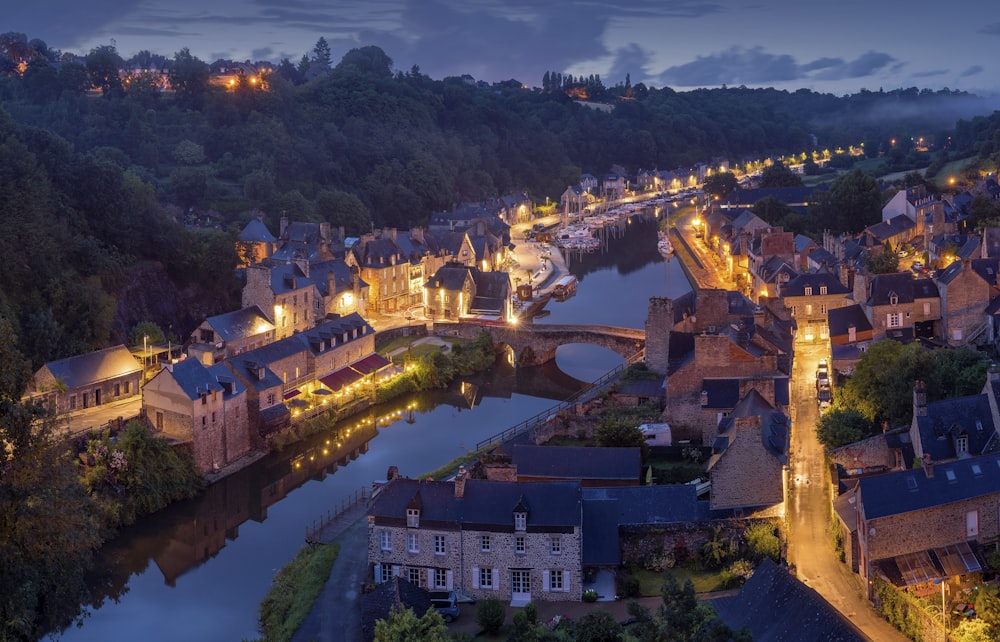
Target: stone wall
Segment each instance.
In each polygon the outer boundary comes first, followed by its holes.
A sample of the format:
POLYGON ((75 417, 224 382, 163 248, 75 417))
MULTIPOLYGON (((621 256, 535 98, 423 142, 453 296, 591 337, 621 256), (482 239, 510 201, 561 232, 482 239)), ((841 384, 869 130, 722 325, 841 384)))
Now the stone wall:
POLYGON ((778 504, 783 501, 783 465, 764 447, 760 416, 737 419, 730 429, 731 433, 729 445, 711 471, 711 497, 710 502, 712 509, 740 508, 778 504))
POLYGON ((654 372, 665 374, 668 370, 669 350, 669 339, 672 328, 672 301, 668 298, 660 298, 654 297, 649 299, 648 317, 645 325, 646 337, 646 354, 645 361, 648 369, 654 372))

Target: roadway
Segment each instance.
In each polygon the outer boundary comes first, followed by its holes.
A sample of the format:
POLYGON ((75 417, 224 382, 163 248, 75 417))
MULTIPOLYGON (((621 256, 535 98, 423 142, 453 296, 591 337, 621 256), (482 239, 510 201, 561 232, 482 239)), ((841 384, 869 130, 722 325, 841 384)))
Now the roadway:
MULTIPOLYGON (((872 640, 904 642, 908 639, 879 616, 867 599, 861 579, 839 560, 834 549, 832 526, 833 522, 832 493, 825 465, 825 453, 816 436, 815 425, 819 417, 815 386, 815 373, 820 358, 829 358, 829 346, 796 341, 795 348, 789 415, 792 423, 786 504, 787 559, 797 577, 817 592, 872 640)), ((679 212, 672 232, 681 238, 689 253, 697 256, 702 270, 695 274, 699 287, 735 289, 735 282, 729 277, 722 258, 697 237, 691 223, 696 213, 690 209, 679 212)), ((686 253, 682 251, 677 255, 684 261, 686 253)))

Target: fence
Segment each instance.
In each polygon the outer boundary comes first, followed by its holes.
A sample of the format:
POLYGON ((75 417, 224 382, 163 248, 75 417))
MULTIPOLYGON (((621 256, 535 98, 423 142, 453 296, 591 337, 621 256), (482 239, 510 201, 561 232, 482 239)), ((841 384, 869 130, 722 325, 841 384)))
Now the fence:
POLYGON ((478 451, 497 443, 501 443, 530 430, 537 426, 542 424, 557 416, 561 412, 573 407, 578 402, 604 388, 617 379, 626 368, 644 359, 645 351, 643 350, 629 357, 626 361, 593 382, 587 387, 554 406, 516 425, 477 443, 475 450, 478 451))
POLYGON ((329 510, 323 515, 313 521, 312 525, 306 526, 305 533, 305 539, 308 544, 320 543, 321 539, 320 535, 324 529, 336 521, 336 519, 362 502, 366 503, 371 496, 371 491, 366 487, 361 487, 350 496, 341 501, 339 505, 329 510))

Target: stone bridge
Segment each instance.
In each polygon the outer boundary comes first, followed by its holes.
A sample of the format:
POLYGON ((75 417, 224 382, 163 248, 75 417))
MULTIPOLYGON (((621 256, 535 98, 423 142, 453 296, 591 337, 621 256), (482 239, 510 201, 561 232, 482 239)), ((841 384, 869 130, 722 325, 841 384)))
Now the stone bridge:
POLYGON ((598 325, 562 325, 530 324, 522 325, 465 323, 445 324, 435 324, 435 333, 473 339, 483 331, 490 332, 495 344, 505 344, 512 349, 518 366, 535 366, 554 359, 558 346, 579 343, 595 345, 611 350, 627 359, 644 350, 646 343, 646 334, 644 330, 598 325))

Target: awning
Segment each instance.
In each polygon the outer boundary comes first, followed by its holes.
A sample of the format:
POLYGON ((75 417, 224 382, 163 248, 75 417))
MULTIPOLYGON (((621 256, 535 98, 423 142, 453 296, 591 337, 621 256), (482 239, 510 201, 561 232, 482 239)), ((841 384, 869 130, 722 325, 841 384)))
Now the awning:
POLYGON ((361 379, 362 375, 349 367, 345 367, 319 379, 326 386, 332 390, 338 390, 351 384, 361 379))
POLYGON ((390 361, 377 353, 374 353, 350 365, 350 368, 358 372, 363 375, 366 375, 379 370, 384 367, 390 365, 390 361))
POLYGON ((960 542, 947 546, 910 553, 886 559, 878 560, 873 563, 889 581, 898 586, 911 586, 930 582, 944 578, 982 571, 982 565, 968 542, 960 542))
POLYGON ((290 399, 299 395, 302 392, 298 389, 293 389, 288 391, 283 394, 283 399, 286 400, 290 399))

